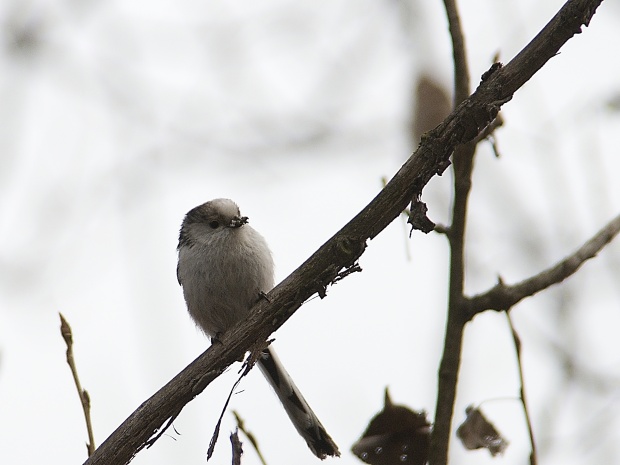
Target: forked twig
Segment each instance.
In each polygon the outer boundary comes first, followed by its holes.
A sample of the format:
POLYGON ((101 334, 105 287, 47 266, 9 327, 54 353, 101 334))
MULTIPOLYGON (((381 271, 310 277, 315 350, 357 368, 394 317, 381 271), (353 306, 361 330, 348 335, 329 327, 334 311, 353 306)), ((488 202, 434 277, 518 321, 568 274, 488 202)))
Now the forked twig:
POLYGON ((620 215, 618 215, 609 222, 575 251, 555 264, 535 275, 513 285, 506 284, 500 279, 494 287, 482 293, 466 299, 464 303, 468 320, 473 318, 476 314, 488 310, 504 311, 509 309, 525 298, 529 297, 562 281, 573 274, 587 261, 593 258, 620 233, 620 215))

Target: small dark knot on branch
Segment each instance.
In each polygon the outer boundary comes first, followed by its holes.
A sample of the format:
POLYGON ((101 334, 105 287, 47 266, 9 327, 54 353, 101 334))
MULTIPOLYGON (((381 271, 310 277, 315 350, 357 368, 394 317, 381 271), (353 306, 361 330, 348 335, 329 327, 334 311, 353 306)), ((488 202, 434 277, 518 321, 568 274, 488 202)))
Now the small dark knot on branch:
POLYGON ((501 62, 496 62, 491 65, 491 66, 486 72, 482 74, 481 79, 481 83, 487 80, 488 80, 489 77, 503 66, 501 62))

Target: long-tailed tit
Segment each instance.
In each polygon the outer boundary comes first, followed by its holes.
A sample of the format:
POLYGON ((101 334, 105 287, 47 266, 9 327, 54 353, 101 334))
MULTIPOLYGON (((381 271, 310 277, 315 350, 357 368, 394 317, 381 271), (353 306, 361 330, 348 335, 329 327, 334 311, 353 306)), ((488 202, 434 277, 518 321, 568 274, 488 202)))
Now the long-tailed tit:
MULTIPOLYGON (((274 285, 274 267, 271 253, 264 238, 248 224, 248 218, 241 216, 238 206, 230 199, 214 199, 187 212, 181 227, 178 248, 178 259, 177 276, 182 288, 190 315, 199 327, 212 339, 218 337, 239 321, 245 318, 262 293, 268 292, 274 285)), ((296 429, 316 456, 323 459, 327 456, 339 456, 339 450, 282 365, 272 348, 266 348, 258 361, 259 367, 275 391, 296 429)))

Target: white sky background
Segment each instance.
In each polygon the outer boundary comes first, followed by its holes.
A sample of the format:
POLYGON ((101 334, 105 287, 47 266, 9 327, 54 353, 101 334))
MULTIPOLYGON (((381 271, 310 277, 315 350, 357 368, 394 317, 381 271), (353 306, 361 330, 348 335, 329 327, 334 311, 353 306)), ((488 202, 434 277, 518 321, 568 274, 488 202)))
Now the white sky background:
MULTIPOLYGON (((215 197, 232 197, 272 246, 281 281, 379 192, 382 176, 392 176, 412 150, 407 131, 415 78, 425 69, 450 87, 452 70, 450 42, 441 1, 410 4, 383 1, 293 2, 54 2, 14 0, 0 5, 3 36, 0 66, 0 464, 73 464, 85 461, 85 427, 64 353, 57 312, 62 311, 72 325, 81 380, 91 395, 95 435, 98 445, 142 402, 202 352, 209 344, 189 320, 175 275, 177 234, 184 213, 194 206, 215 197), (13 39, 26 30, 35 39, 18 47, 13 39)), ((608 0, 599 9, 590 27, 574 39, 503 108, 506 125, 497 134, 502 157, 495 160, 487 143, 478 152, 469 220, 467 290, 472 293, 488 289, 500 274, 508 283, 523 279, 570 253, 620 211, 619 162, 620 116, 608 103, 620 94, 620 61, 616 59, 620 8, 608 0)), ((363 270, 328 290, 328 298, 307 303, 275 336, 278 353, 341 450, 341 464, 361 463, 348 450, 381 406, 384 386, 390 385, 393 401, 433 413, 445 315, 448 253, 444 237, 415 233, 409 241, 403 221, 397 221, 372 242, 360 261, 363 270)), ((614 243, 567 282, 520 304, 513 313, 523 341, 526 380, 537 437, 547 463, 612 463, 620 457, 619 401, 620 245, 614 243), (562 354, 571 355, 576 381, 563 383, 562 354)), ((506 62, 536 34, 564 2, 474 0, 460 2, 474 86, 497 50, 506 62)), ((503 314, 480 314, 467 328, 455 423, 462 421, 466 404, 518 395, 514 350, 503 314)), ((231 403, 254 432, 270 465, 315 462, 257 370, 245 379, 231 403)), ((237 369, 233 368, 184 409, 171 430, 132 464, 204 463, 208 441, 237 369)), ((529 452, 520 404, 512 399, 485 404, 483 409, 512 444, 494 463, 524 464, 529 452)), ((449 172, 424 190, 431 219, 446 223, 450 201, 449 172)), ((230 464, 229 432, 235 427, 231 414, 226 415, 213 464, 230 464)), ((450 452, 456 464, 492 463, 487 451, 467 452, 454 441, 450 452)), ((247 442, 243 464, 259 463, 247 442)))

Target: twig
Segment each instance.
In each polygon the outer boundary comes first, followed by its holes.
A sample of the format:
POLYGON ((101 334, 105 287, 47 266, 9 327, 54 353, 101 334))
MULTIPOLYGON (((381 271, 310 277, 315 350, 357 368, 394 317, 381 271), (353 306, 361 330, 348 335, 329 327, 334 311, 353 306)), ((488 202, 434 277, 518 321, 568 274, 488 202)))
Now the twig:
POLYGON ((500 311, 509 309, 521 300, 562 281, 573 274, 588 260, 592 258, 620 233, 620 215, 618 215, 573 253, 556 264, 534 276, 513 285, 505 285, 501 279, 491 290, 465 300, 468 320, 472 318, 478 313, 488 310, 495 310, 500 311))
MULTIPOLYGON (((496 130, 503 126, 504 122, 501 112, 478 136, 474 138, 473 142, 478 143, 491 138, 492 139, 496 130)), ((493 139, 491 144, 495 145, 495 141, 493 139)), ((497 151, 496 153, 496 157, 499 158, 497 151)))
POLYGON ((238 430, 236 430, 230 435, 230 439, 232 447, 232 465, 241 465, 241 457, 243 453, 242 444, 239 439, 238 434, 238 430))
POLYGON ((251 365, 247 365, 236 381, 233 385, 225 402, 211 438, 209 446, 207 453, 207 460, 211 459, 219 435, 222 419, 229 404, 232 396, 235 390, 240 383, 243 377, 246 376, 253 365, 253 362, 251 365))
POLYGON ((174 431, 178 434, 178 433, 174 427, 173 424, 180 412, 179 411, 169 417, 164 423, 161 428, 158 429, 146 442, 145 447, 148 449, 165 433, 168 428, 172 426, 174 431))
POLYGON ((90 398, 88 392, 82 388, 79 378, 73 354, 73 344, 72 331, 70 326, 62 314, 59 313, 61 323, 60 330, 67 347, 66 354, 66 359, 71 371, 80 400, 85 419, 88 437, 87 452, 89 457, 95 452, 95 444, 90 412, 90 398))
POLYGON ((531 446, 530 465, 537 465, 537 453, 531 419, 526 398, 525 387, 521 354, 521 341, 515 329, 510 315, 510 311, 506 311, 505 313, 513 337, 518 366, 520 383, 520 399, 523 406, 524 414, 527 426, 531 446))
POLYGON ((444 5, 448 19, 450 35, 452 41, 454 68, 454 84, 455 90, 454 99, 455 107, 468 97, 470 92, 470 78, 466 53, 465 39, 462 30, 457 6, 455 0, 444 0, 444 5))
POLYGON ((262 454, 258 445, 258 442, 253 434, 245 428, 244 421, 236 411, 233 411, 233 415, 234 415, 237 423, 238 429, 241 430, 248 439, 254 448, 260 461, 263 465, 267 465, 267 464, 262 454))
POLYGON ((211 459, 219 434, 222 420, 233 394, 243 378, 248 374, 253 367, 260 356, 263 349, 273 341, 271 340, 261 343, 255 344, 250 351, 239 372, 240 376, 233 385, 223 407, 212 436, 210 442, 207 454, 207 460, 211 459))

